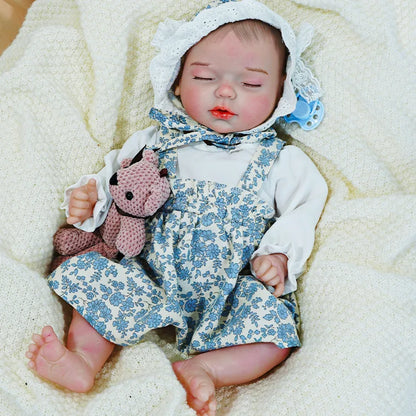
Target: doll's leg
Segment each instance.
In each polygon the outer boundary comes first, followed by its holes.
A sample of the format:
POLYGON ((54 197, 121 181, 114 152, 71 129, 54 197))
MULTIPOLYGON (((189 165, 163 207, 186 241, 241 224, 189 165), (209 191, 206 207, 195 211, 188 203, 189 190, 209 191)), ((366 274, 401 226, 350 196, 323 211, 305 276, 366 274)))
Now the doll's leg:
POLYGON ((35 334, 32 338, 35 344, 30 344, 26 355, 29 360, 29 367, 35 371, 38 375, 61 386, 80 393, 89 391, 93 386, 96 374, 98 373, 106 361, 114 348, 114 344, 108 341, 96 332, 94 328, 90 326, 86 320, 74 310, 73 315, 68 334, 67 345, 63 345, 50 326, 44 327, 41 334, 35 334))
POLYGON ((216 407, 215 394, 215 388, 225 386, 242 384, 254 380, 261 376, 285 360, 290 353, 290 349, 281 349, 271 343, 258 343, 230 347, 203 353, 188 360, 173 363, 173 368, 179 380, 183 385, 187 393, 188 404, 200 415, 214 416, 216 407))

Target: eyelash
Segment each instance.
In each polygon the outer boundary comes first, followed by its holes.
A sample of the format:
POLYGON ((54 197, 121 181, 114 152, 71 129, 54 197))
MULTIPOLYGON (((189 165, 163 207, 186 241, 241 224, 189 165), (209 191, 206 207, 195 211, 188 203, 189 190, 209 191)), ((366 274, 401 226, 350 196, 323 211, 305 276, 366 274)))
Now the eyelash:
MULTIPOLYGON (((245 87, 252 88, 257 88, 261 87, 261 84, 253 84, 247 83, 243 83, 241 84, 245 87)), ((212 78, 206 77, 202 77, 194 76, 193 79, 196 80, 207 81, 211 81, 214 79, 212 78)))

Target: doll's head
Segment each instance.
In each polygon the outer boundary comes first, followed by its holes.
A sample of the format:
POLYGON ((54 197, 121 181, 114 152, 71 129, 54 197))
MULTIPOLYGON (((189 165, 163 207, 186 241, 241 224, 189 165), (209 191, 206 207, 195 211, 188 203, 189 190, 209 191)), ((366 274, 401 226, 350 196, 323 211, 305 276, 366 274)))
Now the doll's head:
MULTIPOLYGON (((216 0, 189 21, 177 21, 169 19, 159 25, 152 44, 159 49, 150 66, 150 74, 154 92, 154 106, 150 116, 161 118, 156 114, 171 115, 184 119, 188 116, 219 133, 244 132, 256 133, 268 129, 277 121, 295 114, 307 121, 315 117, 316 102, 321 95, 320 84, 302 59, 301 54, 311 41, 313 30, 310 25, 303 24, 297 36, 286 20, 258 0, 216 0), (174 92, 180 100, 175 99, 174 92)), ((322 118, 319 114, 318 121, 313 122, 311 128, 316 127, 322 118)))
POLYGON ((201 124, 219 133, 226 133, 250 130, 267 120, 274 111, 281 96, 286 75, 287 50, 282 40, 280 30, 258 20, 244 20, 226 24, 207 35, 189 50, 184 57, 179 75, 173 87, 175 95, 179 97, 187 114, 201 124))

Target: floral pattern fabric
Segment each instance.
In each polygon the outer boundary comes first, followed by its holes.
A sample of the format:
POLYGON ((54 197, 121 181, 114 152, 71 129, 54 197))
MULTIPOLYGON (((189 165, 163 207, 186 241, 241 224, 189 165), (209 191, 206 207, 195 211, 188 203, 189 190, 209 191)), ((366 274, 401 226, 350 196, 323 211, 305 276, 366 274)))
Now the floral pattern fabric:
MULTIPOLYGON (((229 149, 236 146, 241 143, 257 143, 261 140, 266 139, 277 138, 276 130, 272 129, 258 130, 255 128, 249 132, 243 133, 237 133, 221 134, 214 131, 203 126, 184 114, 180 115, 167 111, 163 112, 153 107, 150 111, 149 116, 160 123, 161 127, 159 133, 159 137, 163 147, 166 149, 194 143, 204 141, 225 149, 229 149)), ((178 106, 181 105, 176 97, 171 96, 171 101, 178 106)))
POLYGON ((249 260, 274 214, 273 209, 258 199, 257 193, 284 143, 272 136, 260 139, 260 144, 244 176, 236 187, 211 182, 175 178, 177 150, 166 141, 159 150, 161 166, 168 169, 173 194, 165 205, 147 224, 147 243, 138 257, 117 262, 109 260, 93 252, 69 259, 49 276, 50 286, 73 307, 105 338, 117 344, 128 345, 137 343, 145 333, 152 329, 172 325, 176 328, 178 349, 187 353, 202 352, 234 345, 258 342, 271 342, 282 348, 300 346, 297 330, 299 319, 295 295, 291 294, 276 299, 264 285, 246 270, 249 260))

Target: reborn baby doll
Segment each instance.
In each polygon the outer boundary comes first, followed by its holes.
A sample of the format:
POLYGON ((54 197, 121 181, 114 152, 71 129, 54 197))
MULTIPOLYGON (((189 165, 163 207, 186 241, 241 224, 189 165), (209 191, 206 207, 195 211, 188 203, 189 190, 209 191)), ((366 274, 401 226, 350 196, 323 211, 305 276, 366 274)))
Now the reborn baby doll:
POLYGON ((286 359, 292 348, 300 346, 298 334, 299 317, 295 295, 296 282, 313 247, 315 228, 327 197, 327 186, 311 160, 298 148, 285 145, 272 126, 278 121, 297 122, 306 129, 317 127, 323 115, 319 85, 299 56, 310 41, 312 32, 306 26, 297 37, 284 19, 256 0, 215 2, 189 22, 167 21, 160 25, 153 44, 161 49, 149 66, 156 99, 150 115, 161 125, 136 132, 119 151, 113 151, 106 159, 107 166, 90 181, 85 177, 68 189, 66 201, 68 222, 88 231, 96 229, 104 221, 111 199, 108 193, 109 180, 120 162, 145 146, 159 150, 159 168, 167 168, 172 195, 164 206, 147 224, 147 241, 139 256, 114 262, 92 252, 70 259, 55 270, 48 279, 53 290, 74 308, 67 345, 62 345, 49 325, 34 337, 28 352, 29 366, 41 376, 76 392, 88 392, 115 345, 137 344, 145 333, 154 328, 173 326, 176 330, 178 349, 190 355, 190 359, 173 363, 173 369, 186 390, 189 405, 200 415, 215 415, 215 387, 253 381, 286 359), (97 190, 106 196, 97 201, 97 190))

